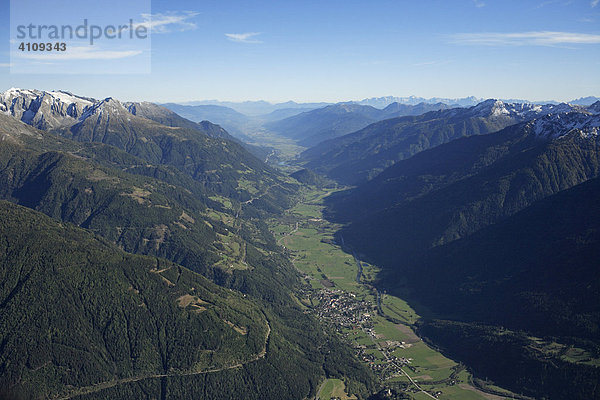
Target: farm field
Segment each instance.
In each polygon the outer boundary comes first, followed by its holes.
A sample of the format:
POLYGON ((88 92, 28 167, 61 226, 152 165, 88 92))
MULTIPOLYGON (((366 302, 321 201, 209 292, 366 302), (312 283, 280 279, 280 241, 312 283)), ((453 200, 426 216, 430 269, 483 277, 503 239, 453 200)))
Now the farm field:
POLYGON ((354 395, 348 396, 345 392, 345 386, 343 381, 339 379, 328 379, 323 382, 321 387, 317 396, 317 400, 328 400, 332 398, 338 398, 342 400, 354 400, 358 399, 354 395))

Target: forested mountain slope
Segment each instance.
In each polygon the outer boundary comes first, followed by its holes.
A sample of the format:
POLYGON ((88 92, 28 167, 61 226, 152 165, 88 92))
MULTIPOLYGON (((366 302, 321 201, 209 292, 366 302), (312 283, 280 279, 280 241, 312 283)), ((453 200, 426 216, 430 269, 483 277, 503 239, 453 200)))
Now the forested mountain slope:
POLYGON ((0 324, 2 350, 0 358, 0 386, 4 395, 27 398, 48 398, 77 392, 77 388, 125 378, 148 377, 155 375, 193 373, 245 364, 264 357, 265 342, 270 334, 269 322, 260 308, 240 295, 216 286, 199 275, 164 260, 124 253, 111 244, 69 224, 62 224, 36 212, 2 201, 0 205, 0 258, 2 318, 0 324))
POLYGON ((111 98, 96 100, 59 92, 47 92, 32 90, 11 89, 0 95, 0 110, 21 121, 38 128, 81 142, 97 142, 111 145, 150 163, 173 166, 191 177, 209 189, 222 195, 244 201, 251 199, 256 192, 268 192, 280 203, 295 189, 293 183, 248 152, 241 144, 234 140, 221 128, 210 123, 196 124, 174 115, 161 107, 144 103, 123 103, 111 98))
MULTIPOLYGON (((314 318, 304 314, 292 295, 299 282, 297 272, 280 250, 261 218, 278 212, 286 206, 295 184, 277 189, 261 191, 251 186, 237 188, 240 182, 231 180, 223 183, 236 188, 231 197, 176 167, 146 160, 106 143, 85 141, 77 142, 47 131, 40 131, 6 114, 0 114, 0 189, 2 198, 35 209, 62 221, 86 228, 81 234, 83 243, 89 232, 105 237, 102 242, 134 253, 168 258, 164 265, 179 264, 164 272, 164 278, 177 286, 179 274, 197 276, 189 270, 202 273, 237 298, 245 298, 243 305, 231 303, 232 312, 243 313, 247 303, 261 312, 251 317, 256 323, 269 320, 268 349, 257 352, 236 351, 237 344, 225 345, 204 364, 198 364, 190 352, 181 368, 188 372, 195 365, 211 367, 210 360, 232 359, 228 349, 241 355, 234 368, 215 371, 208 374, 181 374, 170 367, 142 371, 151 375, 138 380, 130 368, 118 374, 109 364, 110 377, 96 365, 100 378, 84 369, 79 381, 70 383, 54 376, 47 382, 45 369, 21 370, 28 377, 13 375, 13 367, 6 367, 0 375, 7 383, 6 392, 23 391, 24 397, 73 389, 88 393, 85 398, 174 398, 206 396, 213 398, 304 398, 315 394, 317 382, 324 376, 347 377, 353 391, 364 396, 373 383, 371 375, 336 337, 328 335, 314 318), (18 380, 37 384, 21 388, 12 385, 18 380), (94 388, 86 387, 108 377, 109 382, 94 388), (256 359, 246 366, 244 355, 256 359), (249 195, 240 199, 238 193, 246 189, 249 195), (80 389, 67 388, 68 383, 80 389)), ((124 137, 129 129, 140 129, 140 135, 146 135, 145 127, 153 127, 155 123, 144 120, 142 125, 130 124, 115 133, 108 130, 107 137, 124 137)), ((83 260, 75 246, 70 256, 70 242, 60 245, 63 256, 80 268, 83 260)), ((221 340, 223 335, 219 329, 203 331, 204 342, 221 340)), ((155 318, 170 322, 182 312, 175 300, 172 307, 176 315, 156 313, 155 318)), ((172 341, 189 346, 176 330, 173 337, 160 336, 164 347, 172 341)), ((248 339, 241 325, 235 325, 234 317, 224 325, 248 339)), ((27 259, 44 258, 44 249, 33 247, 27 259)), ((23 325, 18 340, 35 340, 27 335, 30 321, 23 325)), ((27 312, 27 301, 14 305, 14 313, 27 312)), ((4 343, 7 351, 18 351, 16 340, 4 343)), ((287 179, 272 171, 260 178, 287 179)), ((25 261, 8 254, 7 265, 25 261)), ((108 303, 107 307, 112 313, 121 305, 108 303)), ((93 260, 103 266, 103 258, 99 253, 93 260)), ((112 296, 122 296, 111 288, 106 288, 112 296)), ((36 220, 28 211, 24 220, 36 220)), ((205 306, 192 300, 187 306, 205 306)), ((254 159, 260 168, 269 171, 260 161, 254 159)), ((159 300, 165 295, 158 293, 150 294, 159 300)), ((52 229, 42 224, 39 232, 52 229)), ((53 329, 57 323, 54 319, 48 326, 53 329)), ((170 287, 159 275, 158 280, 170 287)), ((94 318, 91 311, 85 318, 94 318)), ((89 330, 86 335, 97 335, 89 330)), ((98 134, 92 129, 85 132, 98 134)))

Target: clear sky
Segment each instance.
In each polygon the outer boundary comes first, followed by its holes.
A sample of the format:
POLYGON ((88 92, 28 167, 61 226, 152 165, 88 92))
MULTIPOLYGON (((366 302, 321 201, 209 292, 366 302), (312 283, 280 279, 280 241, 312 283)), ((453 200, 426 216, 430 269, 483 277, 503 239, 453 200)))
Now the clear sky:
MULTIPOLYGON (((600 96, 600 0, 413 0, 319 0, 236 1, 222 0, 152 0, 151 73, 147 74, 67 74, 10 74, 9 0, 0 0, 0 90, 16 87, 49 90, 64 89, 75 93, 99 98, 111 96, 122 100, 181 101, 208 99, 230 100, 307 101, 342 101, 390 95, 394 96, 512 98, 565 101, 588 95, 600 96)), ((56 0, 20 0, 49 3, 56 0)))

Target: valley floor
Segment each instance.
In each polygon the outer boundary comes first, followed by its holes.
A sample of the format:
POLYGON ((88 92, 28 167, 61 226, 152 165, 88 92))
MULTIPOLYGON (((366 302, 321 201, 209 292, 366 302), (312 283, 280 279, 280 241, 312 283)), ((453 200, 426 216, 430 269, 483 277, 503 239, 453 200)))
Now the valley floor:
MULTIPOLYGON (((404 300, 385 293, 379 293, 373 284, 378 271, 377 267, 359 260, 350 249, 344 249, 334 241, 334 234, 340 227, 325 220, 322 215, 323 201, 334 190, 314 190, 305 192, 302 200, 279 219, 270 221, 270 226, 279 244, 285 248, 296 267, 303 275, 305 282, 303 289, 297 294, 298 301, 307 313, 312 313, 342 336, 358 357, 371 368, 383 387, 415 399, 496 399, 521 397, 498 388, 476 388, 473 384, 473 378, 463 365, 447 358, 418 337, 412 327, 420 317, 404 300)), ((345 393, 343 380, 329 379, 322 384, 317 396, 320 400, 335 397, 346 399, 356 398, 345 393)))

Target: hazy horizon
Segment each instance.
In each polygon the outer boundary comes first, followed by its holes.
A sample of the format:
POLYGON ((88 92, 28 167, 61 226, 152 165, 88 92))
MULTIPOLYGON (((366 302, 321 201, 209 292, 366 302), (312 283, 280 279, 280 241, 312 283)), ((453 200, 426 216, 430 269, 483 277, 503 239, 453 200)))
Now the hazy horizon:
POLYGON ((441 96, 436 96, 426 97, 412 94, 406 95, 382 95, 359 98, 347 98, 336 100, 314 99, 299 99, 285 98, 282 100, 274 100, 259 98, 254 98, 242 100, 210 98, 197 98, 182 100, 158 100, 143 98, 136 98, 118 97, 113 95, 103 96, 94 96, 87 93, 74 91, 60 88, 20 87, 12 86, 0 89, 0 93, 4 92, 13 88, 24 90, 41 90, 49 92, 54 91, 65 91, 75 95, 94 98, 98 100, 111 97, 124 102, 146 101, 161 104, 173 103, 185 105, 189 105, 192 103, 207 103, 211 102, 220 103, 251 103, 264 102, 272 105, 276 105, 288 103, 305 104, 318 104, 322 103, 333 104, 355 102, 355 103, 372 99, 391 98, 414 98, 426 100, 435 99, 462 100, 473 97, 481 101, 492 99, 502 100, 500 101, 516 100, 534 103, 541 103, 562 102, 566 103, 584 98, 591 97, 600 98, 600 94, 590 94, 568 99, 550 99, 512 98, 509 99, 496 96, 487 96, 482 97, 473 95, 457 97, 441 96))

